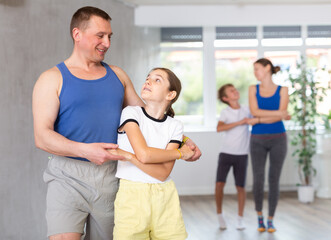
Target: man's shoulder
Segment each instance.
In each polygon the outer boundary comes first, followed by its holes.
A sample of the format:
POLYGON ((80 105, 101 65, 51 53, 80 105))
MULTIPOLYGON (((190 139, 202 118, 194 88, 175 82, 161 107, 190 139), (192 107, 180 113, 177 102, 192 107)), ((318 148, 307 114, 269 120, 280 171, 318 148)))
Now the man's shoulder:
POLYGON ((62 75, 59 69, 55 66, 43 72, 39 77, 38 81, 48 81, 46 82, 60 81, 62 79, 62 75))
POLYGON ((128 84, 126 84, 129 80, 130 82, 130 79, 126 73, 123 69, 117 66, 113 65, 106 64, 110 67, 110 68, 116 75, 122 83, 124 87, 128 84))
POLYGON ((110 67, 113 72, 117 75, 120 75, 125 74, 124 70, 121 68, 117 66, 108 64, 107 63, 103 63, 110 67))
POLYGON ((41 97, 45 94, 49 95, 50 97, 55 91, 58 97, 59 96, 61 91, 62 85, 62 77, 61 73, 56 66, 43 72, 39 77, 36 82, 34 86, 33 95, 41 97))

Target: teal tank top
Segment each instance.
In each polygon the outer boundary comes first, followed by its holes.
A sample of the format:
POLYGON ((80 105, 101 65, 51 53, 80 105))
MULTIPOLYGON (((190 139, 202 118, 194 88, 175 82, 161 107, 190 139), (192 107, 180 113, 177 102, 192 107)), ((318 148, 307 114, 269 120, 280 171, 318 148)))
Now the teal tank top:
MULTIPOLYGON (((117 143, 117 129, 119 125, 122 108, 124 93, 124 88, 121 82, 116 75, 111 69, 108 64, 102 63, 106 70, 106 76, 95 80, 86 80, 75 77, 69 70, 63 62, 56 66, 61 72, 63 79, 63 84, 59 98, 60 102, 60 106, 58 115, 54 125, 54 130, 63 136, 74 141, 86 143, 102 142, 109 143, 117 143)), ((87 159, 79 158, 73 158, 79 160, 88 161, 87 159)))

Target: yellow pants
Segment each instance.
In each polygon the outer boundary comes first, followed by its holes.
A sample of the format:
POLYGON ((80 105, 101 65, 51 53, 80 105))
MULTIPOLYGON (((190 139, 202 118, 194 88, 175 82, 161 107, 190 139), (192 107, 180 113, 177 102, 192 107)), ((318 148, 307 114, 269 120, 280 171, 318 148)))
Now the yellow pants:
POLYGON ((114 240, 147 240, 151 239, 156 240, 183 240, 187 238, 184 222, 182 216, 178 194, 174 182, 171 180, 167 182, 154 184, 134 182, 122 179, 121 178, 119 190, 116 196, 115 205, 115 217, 114 240))

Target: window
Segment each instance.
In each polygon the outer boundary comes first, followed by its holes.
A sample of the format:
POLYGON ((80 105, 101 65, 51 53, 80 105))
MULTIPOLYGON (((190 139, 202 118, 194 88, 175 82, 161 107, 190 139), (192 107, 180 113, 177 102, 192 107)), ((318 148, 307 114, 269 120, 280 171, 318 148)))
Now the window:
MULTIPOLYGON (((316 79, 319 84, 326 88, 330 87, 331 57, 331 50, 329 49, 308 49, 306 50, 307 60, 307 65, 312 68, 316 69, 316 79)), ((330 105, 331 99, 331 91, 329 88, 326 92, 326 97, 325 95, 323 101, 318 103, 317 106, 317 110, 319 113, 328 115, 331 109, 330 105)))
POLYGON ((270 59, 274 66, 279 66, 281 69, 281 71, 273 76, 273 80, 277 85, 286 86, 290 86, 290 82, 288 80, 288 73, 295 70, 297 66, 297 62, 300 58, 300 51, 265 51, 264 53, 264 57, 270 59))
POLYGON ((216 48, 219 47, 223 48, 228 47, 254 47, 258 46, 257 33, 257 28, 255 27, 216 27, 216 40, 214 41, 214 45, 216 48))
POLYGON ((202 45, 202 28, 161 28, 161 60, 162 66, 169 68, 178 76, 182 84, 182 89, 181 96, 173 106, 177 117, 181 119, 186 126, 200 126, 204 124, 203 120, 203 85, 202 76, 203 72, 202 45))
MULTIPOLYGON (((216 89, 218 89, 223 85, 227 83, 232 83, 238 90, 240 94, 240 100, 241 104, 248 105, 247 101, 248 97, 248 86, 256 82, 255 78, 254 78, 252 65, 257 58, 258 52, 255 46, 258 46, 257 31, 257 27, 216 27, 216 39, 214 42, 215 50, 216 89)), ((227 106, 218 100, 216 106, 217 108, 216 115, 219 115, 219 111, 227 106)))
MULTIPOLYGON (((218 50, 215 52, 216 66, 216 89, 218 89, 223 85, 227 83, 232 83, 238 90, 240 94, 240 103, 247 106, 248 104, 247 100, 248 98, 248 89, 249 85, 256 83, 254 76, 253 69, 252 65, 257 58, 257 50, 218 50)), ((217 114, 219 114, 220 110, 227 106, 219 101, 217 103, 217 114)))
POLYGON ((198 27, 193 27, 191 28, 161 28, 161 42, 164 43, 176 43, 180 42, 184 43, 193 42, 202 42, 202 28, 198 27))
POLYGON ((301 27, 299 26, 265 26, 267 27, 263 27, 263 33, 262 46, 298 46, 302 45, 301 31, 301 27))
MULTIPOLYGON (((184 122, 187 131, 197 127, 214 130, 216 125, 219 113, 226 106, 217 100, 217 91, 220 86, 226 83, 232 83, 238 88, 241 96, 240 100, 242 105, 248 105, 248 86, 256 83, 253 71, 253 64, 258 58, 265 57, 269 59, 277 66, 281 66, 281 71, 273 76, 274 82, 279 85, 290 86, 288 80, 288 73, 296 70, 298 62, 302 56, 306 58, 308 66, 317 69, 316 77, 321 85, 329 86, 331 69, 331 26, 245 26, 241 27, 227 26, 219 26, 215 27, 177 28, 161 28, 161 61, 162 65, 171 69, 180 77, 183 87, 181 96, 174 106, 177 117, 184 122)), ((319 112, 327 114, 330 110, 329 103, 331 99, 331 91, 329 91, 323 102, 318 103, 319 112)))
MULTIPOLYGON (((330 48, 331 42, 331 26, 325 26, 327 25, 319 26, 307 26, 307 36, 306 43, 308 47, 307 48, 305 53, 307 57, 307 65, 312 68, 316 69, 316 81, 324 87, 326 88, 330 86, 331 60, 331 52, 330 48)), ((322 114, 326 114, 328 115, 331 108, 330 106, 331 98, 331 90, 328 89, 324 98, 322 102, 317 102, 317 111, 322 114)))
POLYGON ((312 46, 331 45, 331 26, 308 26, 308 34, 306 41, 306 45, 311 46, 312 46))

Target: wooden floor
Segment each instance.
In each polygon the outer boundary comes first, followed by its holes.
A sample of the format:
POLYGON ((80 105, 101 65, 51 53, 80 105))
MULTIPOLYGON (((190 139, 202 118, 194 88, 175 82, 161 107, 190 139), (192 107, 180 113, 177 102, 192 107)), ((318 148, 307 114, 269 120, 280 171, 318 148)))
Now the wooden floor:
MULTIPOLYGON (((235 222, 237 215, 237 201, 235 195, 226 195, 224 200, 223 211, 226 217, 228 228, 224 231, 219 230, 214 199, 214 196, 181 196, 181 205, 186 228, 189 235, 188 240, 281 240, 331 240, 331 199, 325 199, 315 198, 314 203, 309 204, 305 204, 298 202, 296 192, 286 192, 280 194, 280 198, 276 212, 274 223, 277 231, 272 234, 267 232, 261 233, 257 233, 257 221, 252 194, 248 194, 246 204, 244 217, 245 221, 246 229, 241 231, 236 230, 235 226, 235 222)), ((267 202, 265 196, 264 207, 264 214, 267 214, 267 202)))

